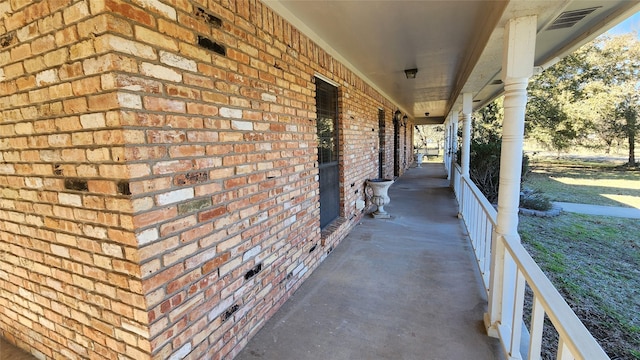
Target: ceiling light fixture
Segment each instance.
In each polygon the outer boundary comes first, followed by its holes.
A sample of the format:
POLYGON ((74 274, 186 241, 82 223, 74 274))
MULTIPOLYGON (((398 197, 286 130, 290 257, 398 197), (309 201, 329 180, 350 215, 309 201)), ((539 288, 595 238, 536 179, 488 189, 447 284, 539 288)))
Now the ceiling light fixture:
POLYGON ((407 79, 415 79, 418 71, 418 69, 416 68, 412 69, 408 69, 404 70, 405 74, 407 79))

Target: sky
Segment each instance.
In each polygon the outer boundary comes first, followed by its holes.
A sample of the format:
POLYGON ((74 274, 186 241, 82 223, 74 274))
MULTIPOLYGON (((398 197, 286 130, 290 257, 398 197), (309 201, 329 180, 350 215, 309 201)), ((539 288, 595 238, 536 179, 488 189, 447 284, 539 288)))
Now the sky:
POLYGON ((617 35, 627 33, 634 31, 638 33, 640 39, 640 11, 616 26, 607 32, 607 34, 612 35, 617 35))

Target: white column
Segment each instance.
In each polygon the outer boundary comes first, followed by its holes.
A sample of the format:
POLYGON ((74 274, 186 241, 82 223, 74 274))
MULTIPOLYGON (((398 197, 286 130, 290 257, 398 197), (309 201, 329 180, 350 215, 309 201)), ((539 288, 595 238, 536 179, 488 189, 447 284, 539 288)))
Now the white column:
POLYGON ((471 127, 472 98, 472 93, 465 93, 462 95, 463 97, 462 113, 463 119, 463 130, 461 166, 462 171, 462 175, 468 178, 469 176, 470 149, 471 127))
POLYGON ((457 153, 458 141, 458 121, 459 123, 458 117, 458 113, 456 112, 452 112, 451 114, 452 136, 452 144, 451 142, 452 150, 452 155, 455 161, 455 157, 453 154, 457 153))
MULTIPOLYGON (((511 261, 505 262, 505 247, 500 239, 505 235, 517 234, 519 197, 521 176, 525 110, 527 99, 527 85, 533 69, 537 22, 536 16, 528 16, 510 20, 505 26, 502 80, 505 88, 504 114, 498 202, 497 225, 493 233, 489 303, 488 312, 485 316, 485 323, 489 335, 497 337, 499 324, 508 324, 515 310, 514 303, 516 271, 511 261)), ((518 349, 512 348, 508 351, 516 357, 518 349)), ((513 345, 520 338, 509 341, 513 345)))
POLYGON ((458 128, 458 114, 456 111, 452 111, 450 115, 451 128, 450 155, 450 167, 449 171, 450 177, 450 181, 451 181, 450 185, 453 189, 454 185, 453 182, 456 177, 452 175, 455 170, 455 166, 457 159, 458 135, 457 136, 458 128))

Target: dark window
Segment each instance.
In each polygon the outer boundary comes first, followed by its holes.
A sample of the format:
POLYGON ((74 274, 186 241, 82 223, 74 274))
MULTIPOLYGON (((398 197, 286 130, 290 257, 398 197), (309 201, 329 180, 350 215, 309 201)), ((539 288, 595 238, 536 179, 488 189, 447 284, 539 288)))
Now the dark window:
POLYGON ((339 187, 338 144, 337 128, 338 110, 338 89, 330 84, 320 79, 315 78, 316 88, 317 129, 318 141, 319 183, 320 205, 320 222, 321 228, 324 228, 339 216, 340 191, 339 187))
POLYGON ((338 161, 336 128, 337 122, 337 88, 317 78, 316 83, 317 88, 316 93, 317 123, 318 147, 318 156, 319 164, 323 164, 338 161))

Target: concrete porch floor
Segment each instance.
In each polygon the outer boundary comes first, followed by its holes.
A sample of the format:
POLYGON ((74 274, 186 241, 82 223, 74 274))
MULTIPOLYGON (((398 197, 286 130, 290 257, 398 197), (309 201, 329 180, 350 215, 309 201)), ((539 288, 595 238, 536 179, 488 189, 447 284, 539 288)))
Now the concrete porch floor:
POLYGON ((248 344, 236 359, 246 360, 407 359, 431 360, 442 359, 501 359, 498 340, 486 336, 482 320, 486 307, 486 298, 468 239, 464 235, 463 226, 457 215, 457 206, 442 164, 427 163, 421 168, 412 168, 389 189, 391 203, 384 208, 392 215, 392 219, 372 219, 368 214, 319 267, 283 307, 248 344))

